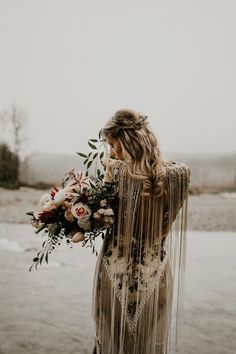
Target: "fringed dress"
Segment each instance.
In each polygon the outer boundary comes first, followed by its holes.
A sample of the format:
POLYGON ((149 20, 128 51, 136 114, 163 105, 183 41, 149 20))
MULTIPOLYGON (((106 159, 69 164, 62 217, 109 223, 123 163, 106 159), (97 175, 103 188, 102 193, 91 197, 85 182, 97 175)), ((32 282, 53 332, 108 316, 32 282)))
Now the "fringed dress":
POLYGON ((113 180, 118 185, 118 214, 115 227, 112 235, 105 237, 97 262, 94 280, 93 299, 93 314, 96 326, 96 349, 98 354, 166 354, 170 346, 170 332, 173 316, 172 310, 175 297, 176 299, 176 309, 175 316, 177 320, 175 330, 178 331, 180 325, 179 321, 182 308, 184 276, 186 253, 187 205, 188 188, 190 180, 190 170, 185 164, 177 162, 166 162, 166 193, 159 197, 142 197, 142 181, 129 176, 126 165, 120 161, 114 160, 107 169, 107 181, 113 180))

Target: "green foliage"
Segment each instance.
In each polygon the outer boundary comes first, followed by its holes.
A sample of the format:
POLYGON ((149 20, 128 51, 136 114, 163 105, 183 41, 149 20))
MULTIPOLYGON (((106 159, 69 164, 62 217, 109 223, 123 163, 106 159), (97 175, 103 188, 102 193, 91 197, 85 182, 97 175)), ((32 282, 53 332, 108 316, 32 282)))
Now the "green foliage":
POLYGON ((47 233, 47 239, 43 242, 42 247, 42 249, 38 252, 36 257, 33 258, 33 264, 30 266, 29 271, 31 272, 32 268, 34 268, 37 270, 39 264, 40 266, 44 260, 48 265, 48 258, 52 251, 59 246, 64 238, 66 238, 66 243, 70 245, 70 239, 65 233, 65 229, 57 225, 58 227, 58 232, 55 232, 55 226, 56 225, 47 225, 45 229, 45 236, 47 233), (50 230, 50 226, 54 226, 54 230, 50 230))
POLYGON ((77 152, 78 155, 84 159, 83 163, 86 169, 85 174, 86 172, 86 176, 92 175, 91 174, 91 169, 94 165, 95 163, 95 176, 101 180, 104 178, 104 166, 102 172, 97 166, 99 161, 101 162, 105 155, 103 144, 103 141, 101 135, 101 130, 99 133, 99 138, 97 139, 89 139, 88 141, 88 145, 92 151, 91 151, 87 154, 81 152, 77 152))
POLYGON ((88 156, 82 153, 77 152, 78 155, 82 157, 86 157, 85 158, 88 156))

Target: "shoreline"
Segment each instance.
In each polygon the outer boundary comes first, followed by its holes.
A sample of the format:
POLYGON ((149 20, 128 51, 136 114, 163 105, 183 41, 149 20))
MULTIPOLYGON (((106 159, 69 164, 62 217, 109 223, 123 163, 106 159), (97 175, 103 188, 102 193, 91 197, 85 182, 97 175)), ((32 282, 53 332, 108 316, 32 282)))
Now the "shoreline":
MULTIPOLYGON (((220 193, 189 194, 188 201, 188 230, 197 231, 236 231, 236 193, 224 191, 220 193)), ((18 190, 12 190, 0 188, 0 223, 21 224, 30 224, 30 219, 25 213, 29 211, 36 210, 40 197, 44 194, 48 192, 48 190, 33 189, 28 187, 22 187, 18 190)))

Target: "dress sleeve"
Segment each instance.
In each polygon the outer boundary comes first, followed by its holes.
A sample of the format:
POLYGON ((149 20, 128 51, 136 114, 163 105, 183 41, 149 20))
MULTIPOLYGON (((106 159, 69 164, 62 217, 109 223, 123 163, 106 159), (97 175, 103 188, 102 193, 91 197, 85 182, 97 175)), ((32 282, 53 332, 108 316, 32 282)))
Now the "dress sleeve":
POLYGON ((184 163, 176 162, 171 161, 167 167, 167 177, 166 181, 167 183, 166 194, 163 213, 163 220, 162 225, 163 229, 163 233, 166 234, 169 230, 172 224, 175 220, 188 195, 188 191, 190 182, 191 171, 189 167, 184 163))

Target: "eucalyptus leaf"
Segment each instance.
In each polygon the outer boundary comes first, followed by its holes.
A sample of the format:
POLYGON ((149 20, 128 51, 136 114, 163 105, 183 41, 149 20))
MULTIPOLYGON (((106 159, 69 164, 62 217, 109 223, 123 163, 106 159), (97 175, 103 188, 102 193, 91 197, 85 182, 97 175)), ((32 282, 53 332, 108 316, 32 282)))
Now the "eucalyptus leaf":
POLYGON ((87 158, 87 155, 83 153, 77 152, 78 155, 82 157, 87 158))
POLYGON ((98 155, 98 153, 95 153, 93 156, 93 160, 95 160, 98 155))
POLYGON ((30 273, 32 269, 34 265, 34 264, 32 264, 29 269, 29 271, 30 273))
POLYGON ((35 265, 35 266, 36 271, 39 263, 38 261, 35 265))
POLYGON ((87 165, 88 170, 89 169, 93 161, 89 161, 87 165))
POLYGON ((42 262, 44 257, 44 253, 42 253, 40 257, 40 266, 42 262))
POLYGON ((89 141, 97 143, 99 141, 96 139, 89 139, 89 141))
POLYGON ((92 149, 97 150, 97 147, 89 141, 88 144, 92 149))

